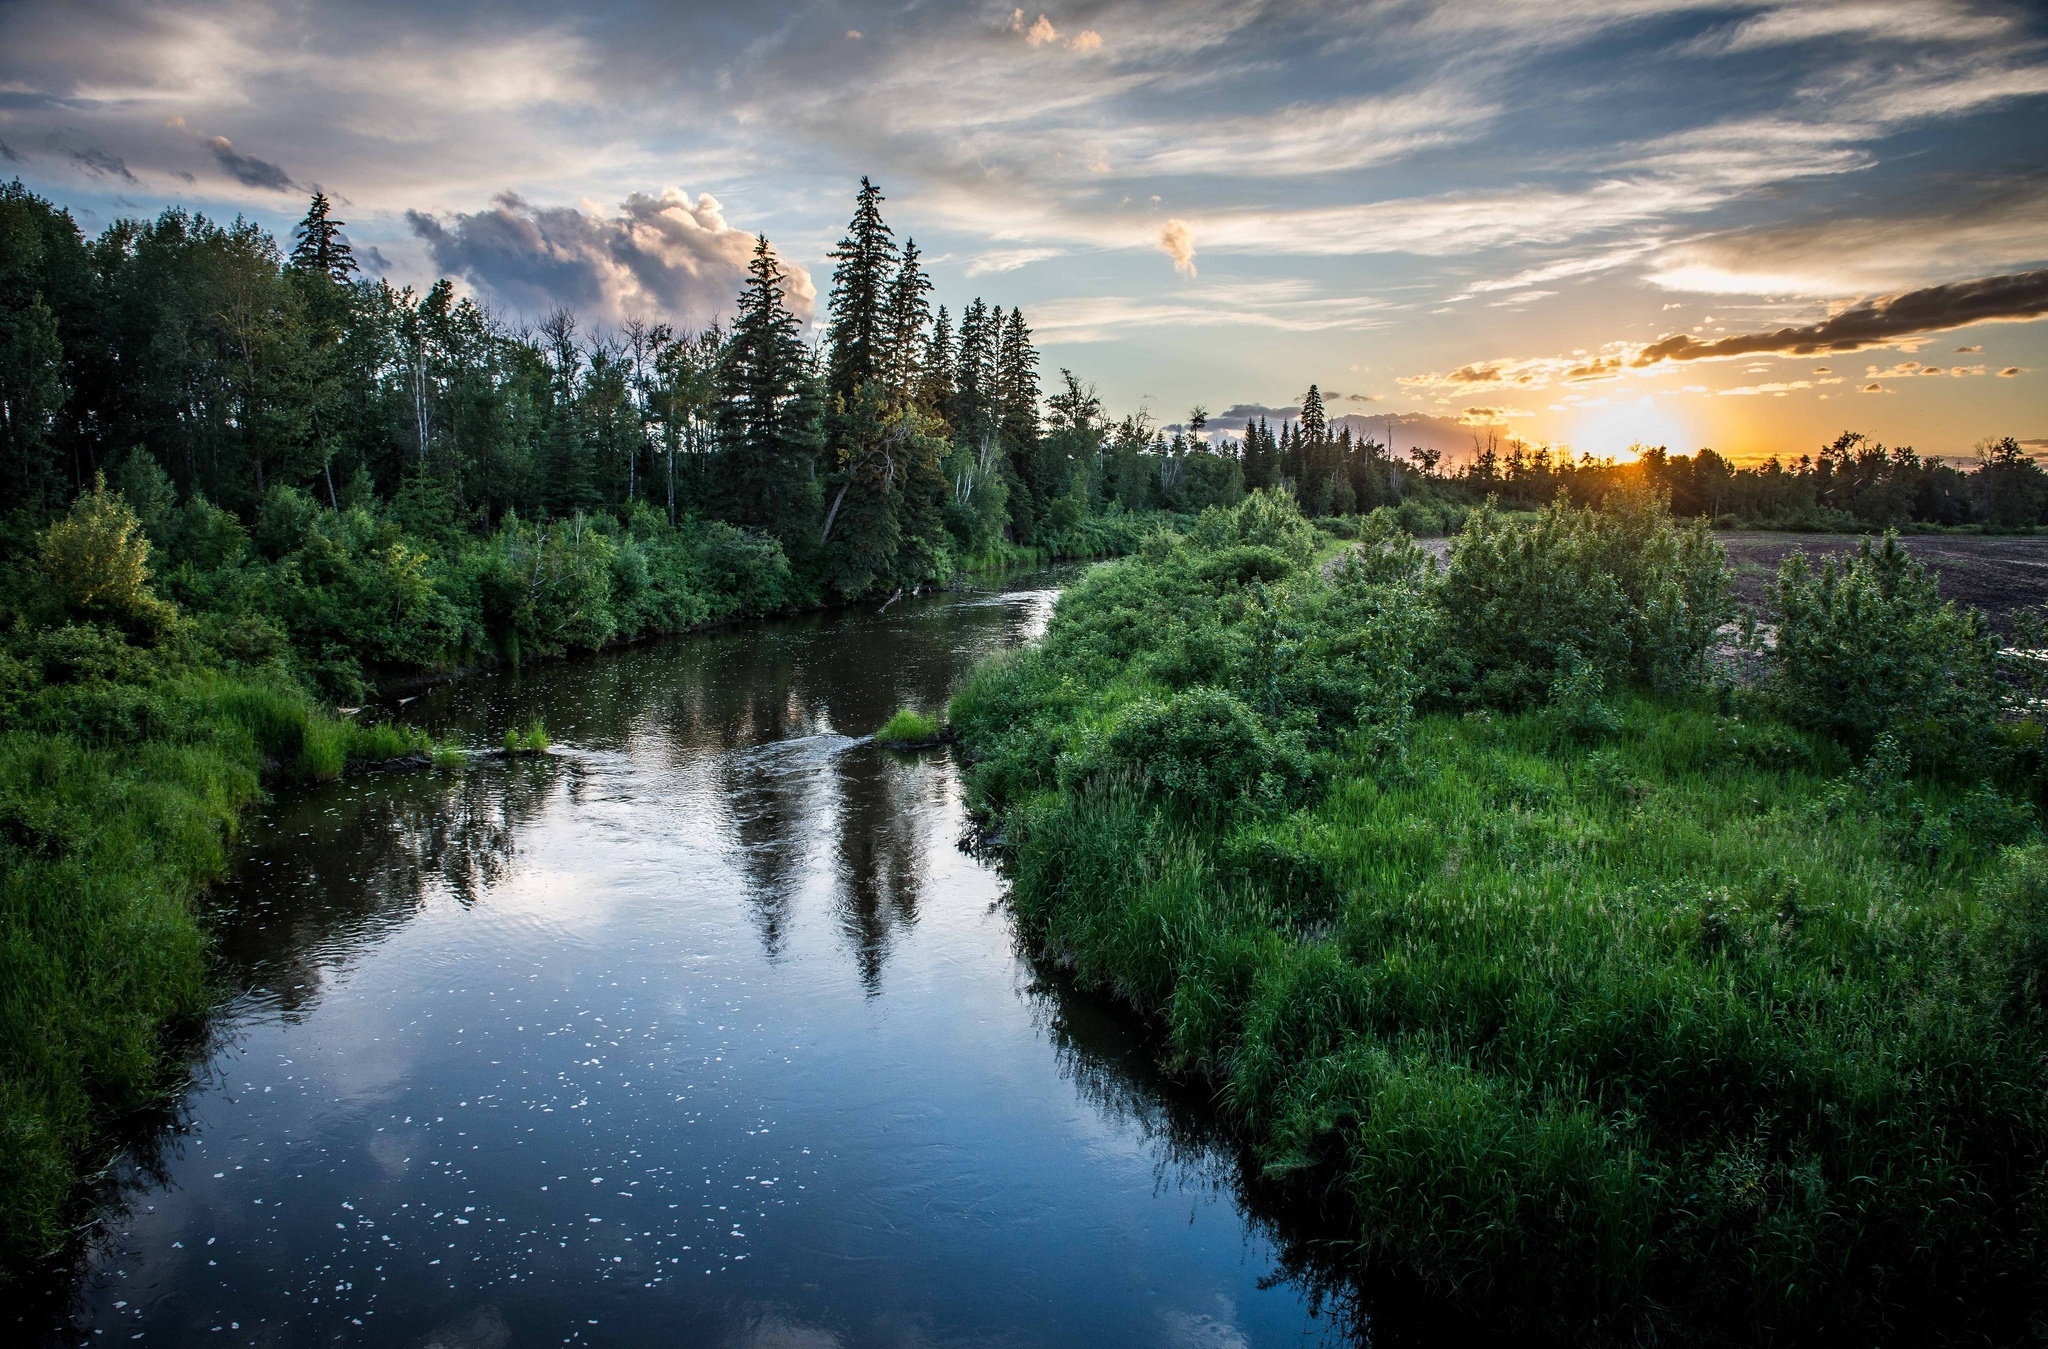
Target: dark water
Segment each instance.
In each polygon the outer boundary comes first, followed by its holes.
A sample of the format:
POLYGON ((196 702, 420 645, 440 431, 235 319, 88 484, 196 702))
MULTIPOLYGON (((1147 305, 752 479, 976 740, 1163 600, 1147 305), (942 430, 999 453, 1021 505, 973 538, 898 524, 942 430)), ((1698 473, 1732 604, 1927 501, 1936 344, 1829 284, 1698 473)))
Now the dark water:
POLYGON ((1065 991, 1019 956, 997 875, 960 849, 965 823, 956 768, 943 754, 895 757, 857 739, 902 704, 935 707, 970 662, 1040 631, 1054 594, 1035 585, 906 601, 888 610, 757 625, 439 689, 405 709, 413 719, 477 747, 540 715, 558 747, 544 761, 483 761, 462 772, 369 775, 281 800, 253 826, 238 880, 216 896, 228 977, 241 992, 219 1015, 217 1045, 151 1180, 137 1182, 77 1293, 73 1342, 292 1344, 1133 1345, 1221 1346, 1323 1343, 1341 1332, 1283 1267, 1282 1235, 1245 1211, 1233 1158, 1206 1137, 1200 1113, 1146 1073, 1147 1052, 1121 1014, 1065 991))

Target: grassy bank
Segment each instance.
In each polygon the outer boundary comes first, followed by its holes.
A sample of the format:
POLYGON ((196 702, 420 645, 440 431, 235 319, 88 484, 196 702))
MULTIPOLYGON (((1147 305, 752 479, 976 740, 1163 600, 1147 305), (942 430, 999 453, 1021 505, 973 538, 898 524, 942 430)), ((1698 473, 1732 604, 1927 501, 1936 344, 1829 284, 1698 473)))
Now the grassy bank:
POLYGON ((105 1161, 113 1129, 123 1116, 157 1103, 181 1082, 185 1064, 172 1046, 209 1005, 205 940, 189 903, 196 889, 224 872, 237 819, 271 781, 335 778, 351 760, 388 760, 429 748, 417 733, 341 719, 323 710, 301 675, 282 659, 248 660, 216 626, 195 620, 161 599, 150 584, 147 544, 131 511, 110 494, 88 496, 66 517, 11 552, 0 574, 13 609, 0 639, 0 1280, 66 1247, 81 1197, 79 1179, 105 1161))
POLYGON ((2022 1334, 2042 1306, 2043 1004, 2048 858, 2037 843, 2029 728, 2000 724, 1982 629, 1935 602, 1923 576, 1882 547, 1838 572, 1787 572, 1774 593, 1780 636, 1765 689, 1717 687, 1705 662, 1727 595, 1712 540, 1640 504, 1509 523, 1479 512, 1437 575, 1383 517, 1350 563, 1330 570, 1293 513, 1262 497, 1088 577, 1065 596, 1040 647, 984 666, 955 696, 952 726, 975 759, 971 782, 1011 865, 1019 920, 1047 954, 1156 1019, 1174 1068, 1203 1076, 1269 1175, 1350 1227, 1357 1257, 1403 1264, 1470 1303, 1574 1334, 1867 1332, 1910 1325, 1955 1337, 2022 1334))
MULTIPOLYGON (((492 661, 523 662, 815 603, 773 542, 712 521, 670 525, 649 512, 530 526, 512 518, 482 537, 437 527, 435 502, 327 510, 296 491, 273 491, 252 525, 192 494, 181 500, 145 461, 133 461, 123 491, 96 490, 44 529, 14 518, 0 537, 0 917, 0 1281, 65 1247, 86 1195, 79 1182, 106 1161, 120 1120, 178 1089, 186 1067, 179 1045, 208 1009, 206 939, 190 900, 227 869, 236 822, 270 784, 334 778, 352 761, 383 761, 432 750, 420 735, 335 714, 332 702, 361 703, 379 680, 492 661)), ((1158 517, 1082 521, 1060 547, 1090 555, 1129 550, 1158 517)), ((507 729, 507 753, 542 752, 548 739, 540 725, 507 729)))

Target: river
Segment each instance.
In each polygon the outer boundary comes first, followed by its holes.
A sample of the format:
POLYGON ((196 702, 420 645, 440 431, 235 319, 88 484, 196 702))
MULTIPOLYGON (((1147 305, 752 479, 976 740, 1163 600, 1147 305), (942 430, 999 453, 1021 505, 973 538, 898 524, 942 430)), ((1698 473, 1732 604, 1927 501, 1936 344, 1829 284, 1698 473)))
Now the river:
POLYGON ((525 1345, 1304 1345, 1349 1339, 1295 1276, 1275 1226, 1247 1210, 1236 1159, 1207 1133, 1202 1110, 1151 1075, 1140 1031, 1120 1012, 1064 988, 1021 955, 996 872, 961 848, 967 824, 957 768, 945 752, 893 755, 861 739, 900 705, 936 708, 969 664, 1043 631, 1058 576, 755 625, 441 685, 404 709, 404 718, 476 748, 539 716, 556 742, 544 759, 480 760, 461 772, 370 773, 281 797, 250 824, 235 879, 211 896, 226 989, 196 1081, 148 1159, 130 1162, 125 1196, 85 1264, 59 1343, 525 1345))

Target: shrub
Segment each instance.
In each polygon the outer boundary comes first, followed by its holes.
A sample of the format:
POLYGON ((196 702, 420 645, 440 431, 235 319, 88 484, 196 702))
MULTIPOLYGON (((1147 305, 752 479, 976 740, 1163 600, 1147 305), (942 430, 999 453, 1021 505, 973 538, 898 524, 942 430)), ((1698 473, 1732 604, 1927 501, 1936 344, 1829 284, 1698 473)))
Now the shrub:
POLYGON ((1732 615, 1722 551, 1702 522, 1678 525, 1661 498, 1614 499, 1598 510, 1557 503, 1527 523, 1508 521, 1489 507, 1473 512, 1454 546, 1441 591, 1449 629, 1443 692, 1511 709, 1540 701, 1553 686, 1561 669, 1576 660, 1588 662, 1604 681, 1638 681, 1670 691, 1697 678, 1716 629, 1732 615))
POLYGON ((1917 767, 1941 772, 1970 768, 1991 739, 1999 703, 1996 639, 1980 611, 1959 609, 1938 597, 1934 577, 1888 533, 1880 542, 1867 538, 1844 564, 1827 559, 1817 570, 1800 550, 1785 558, 1768 598, 1776 630, 1771 657, 1771 687, 1788 719, 1831 733, 1860 754, 1890 734, 1917 767))
POLYGON ((1069 771, 1076 775, 1095 773, 1112 766, 1129 767, 1143 783, 1189 807, 1205 809, 1246 796, 1279 799, 1308 775, 1301 749, 1271 734, 1247 705, 1228 691, 1210 687, 1197 687, 1159 699, 1139 699, 1117 712, 1103 734, 1099 753, 1078 755, 1069 771))
POLYGON ((99 474, 92 490, 79 496, 65 517, 51 524, 40 537, 40 567, 47 584, 69 610, 80 615, 157 624, 166 620, 170 611, 149 587, 149 542, 135 514, 117 494, 107 491, 104 474, 99 474))

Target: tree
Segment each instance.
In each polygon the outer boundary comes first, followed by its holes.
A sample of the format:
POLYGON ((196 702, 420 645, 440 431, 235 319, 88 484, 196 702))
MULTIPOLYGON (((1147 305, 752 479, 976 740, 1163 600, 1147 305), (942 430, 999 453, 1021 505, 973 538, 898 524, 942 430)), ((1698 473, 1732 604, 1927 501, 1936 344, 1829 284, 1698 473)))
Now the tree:
POLYGON ((716 505, 726 520, 776 533, 788 547, 810 548, 817 495, 814 462, 821 439, 821 406, 811 359, 798 337, 799 322, 786 306, 783 274, 764 234, 758 238, 718 376, 716 422, 720 443, 716 505))
POLYGON ((1312 443, 1320 442, 1327 437, 1327 423, 1324 403, 1317 386, 1312 383, 1304 399, 1300 428, 1302 434, 1312 443))
POLYGON ((837 249, 829 254, 836 262, 829 302, 827 393, 834 403, 851 404, 861 383, 881 377, 889 354, 892 315, 888 311, 890 284, 898 253, 878 206, 886 198, 866 177, 862 178, 853 218, 837 249))
POLYGON ((919 254, 913 239, 906 239, 897 270, 889 288, 885 309, 886 343, 884 378, 894 402, 905 405, 919 401, 923 394, 923 373, 927 353, 925 331, 932 317, 926 297, 933 285, 919 265, 919 254))
POLYGON ((953 365, 953 392, 947 415, 956 438, 972 444, 986 429, 990 410, 990 386, 998 334, 994 329, 1000 319, 999 311, 993 321, 986 305, 978 296, 963 311, 953 365))
POLYGON ((950 416, 956 394, 953 335, 950 319, 946 307, 941 305, 938 309, 924 353, 920 385, 920 401, 928 409, 943 418, 950 416))
POLYGON ((55 314, 45 300, 45 274, 49 253, 44 239, 55 213, 48 203, 27 193, 18 182, 0 186, 0 488, 9 502, 38 507, 60 500, 65 486, 56 439, 57 417, 66 397, 63 347, 55 314))
POLYGON ((330 218, 330 202, 323 192, 316 190, 312 197, 308 212, 294 231, 296 242, 291 258, 292 264, 307 271, 325 275, 337 283, 346 284, 358 270, 350 245, 341 231, 346 222, 330 218))

